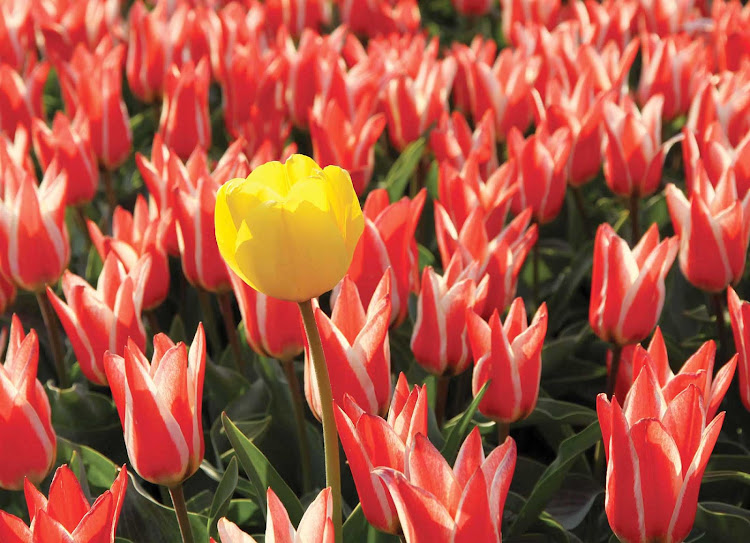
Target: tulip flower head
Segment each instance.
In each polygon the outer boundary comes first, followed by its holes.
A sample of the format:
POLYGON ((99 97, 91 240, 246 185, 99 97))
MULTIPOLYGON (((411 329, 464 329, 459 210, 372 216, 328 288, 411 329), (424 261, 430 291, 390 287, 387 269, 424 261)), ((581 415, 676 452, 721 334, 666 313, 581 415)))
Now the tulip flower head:
MULTIPOLYGON (((295 529, 284 506, 273 490, 269 487, 267 491, 267 522, 265 536, 265 542, 288 543, 334 543, 334 527, 332 517, 332 500, 330 487, 323 489, 307 509, 300 522, 299 526, 295 529)), ((233 523, 225 517, 218 521, 218 530, 221 543, 256 543, 255 539, 242 531, 233 523)))
POLYGON ((501 524, 504 505, 516 464, 516 445, 512 438, 506 438, 505 442, 485 457, 479 430, 475 427, 463 443, 452 469, 434 445, 422 433, 415 436, 406 458, 406 475, 395 470, 387 468, 378 469, 375 473, 384 481, 394 502, 405 538, 407 543, 417 543, 424 541, 439 543, 451 543, 459 541, 501 542, 501 524))
POLYGON ((348 172, 333 165, 322 169, 311 159, 303 155, 294 155, 284 163, 270 162, 257 168, 245 179, 234 179, 222 185, 217 196, 215 219, 216 237, 221 255, 232 270, 248 284, 260 292, 279 299, 300 302, 314 298, 332 289, 344 276, 351 262, 355 248, 364 228, 364 218, 348 172))
POLYGON ((475 364, 472 380, 472 392, 475 396, 489 380, 490 384, 477 409, 490 419, 508 423, 516 422, 528 416, 536 405, 541 374, 541 353, 547 326, 547 313, 546 304, 542 303, 529 326, 523 300, 517 297, 512 304, 505 322, 501 323, 497 310, 492 315, 488 324, 473 311, 467 312, 467 328, 475 364))
MULTIPOLYGON (((50 470, 55 462, 57 439, 52 427, 50 405, 45 390, 37 378, 39 343, 35 330, 25 335, 19 318, 13 315, 8 346, 4 364, 0 366, 0 488, 8 490, 18 490, 23 487, 25 478, 36 483, 41 482, 50 470)), ((0 517, 0 534, 2 534, 2 521, 0 517)))
POLYGON ((650 334, 659 319, 665 298, 665 287, 664 280, 677 254, 677 238, 668 238, 660 242, 658 228, 654 223, 631 251, 626 242, 618 236, 609 224, 605 223, 598 228, 595 240, 589 322, 596 335, 602 339, 620 345, 641 341, 650 334))
POLYGON ((668 402, 664 397, 651 367, 646 364, 638 376, 622 407, 616 397, 610 402, 604 393, 597 397, 597 409, 607 461, 605 509, 612 530, 620 540, 635 543, 645 543, 654 541, 681 542, 688 536, 694 522, 701 479, 723 423, 723 412, 707 424, 704 400, 699 388, 691 384, 668 402))
POLYGON ((131 464, 140 476, 150 482, 170 487, 177 485, 195 473, 203 459, 204 443, 201 421, 201 411, 206 351, 203 327, 200 323, 189 351, 184 343, 174 344, 164 333, 154 336, 154 354, 150 364, 139 347, 130 341, 125 349, 124 358, 108 352, 104 354, 104 367, 124 432, 125 442, 131 464))
POLYGON ((66 465, 62 465, 55 473, 49 489, 49 498, 45 497, 27 478, 24 484, 24 492, 31 522, 29 527, 20 519, 0 510, 0 537, 4 543, 53 542, 51 541, 85 543, 114 543, 119 516, 123 505, 128 484, 128 473, 124 465, 110 487, 90 505, 73 471, 66 465))
POLYGON ((738 360, 739 386, 740 395, 745 408, 750 411, 750 327, 746 327, 746 323, 750 324, 750 303, 741 300, 733 288, 729 287, 728 292, 728 305, 735 344, 738 352, 739 362, 738 360))
POLYGON ((336 422, 342 445, 349 463, 363 511, 368 521, 379 530, 394 534, 399 532, 400 525, 395 506, 384 483, 374 472, 375 468, 387 467, 402 473, 405 468, 405 455, 417 434, 426 435, 428 419, 427 392, 426 386, 416 386, 410 391, 405 375, 401 373, 394 391, 387 419, 367 413, 355 403, 351 396, 346 395, 341 404, 334 402, 336 422))

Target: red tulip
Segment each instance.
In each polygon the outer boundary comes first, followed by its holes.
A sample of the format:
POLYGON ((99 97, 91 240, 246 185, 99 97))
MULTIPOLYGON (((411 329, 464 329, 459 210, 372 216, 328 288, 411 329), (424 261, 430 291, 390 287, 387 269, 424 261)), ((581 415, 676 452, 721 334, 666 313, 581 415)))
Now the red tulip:
POLYGON ((662 36, 666 36, 672 34, 676 34, 688 24, 690 20, 697 16, 694 0, 684 0, 677 2, 670 0, 654 0, 650 2, 638 2, 638 10, 637 17, 639 24, 643 26, 650 32, 662 36))
POLYGON ((531 210, 527 209, 516 217, 493 238, 489 239, 486 226, 481 219, 481 211, 475 208, 459 230, 451 221, 442 205, 436 201, 434 214, 437 240, 443 266, 447 269, 456 253, 460 254, 461 261, 469 266, 469 275, 477 285, 486 282, 486 287, 478 297, 475 309, 482 317, 487 318, 496 310, 503 311, 509 306, 515 295, 517 280, 526 257, 538 238, 538 226, 533 224, 529 229, 531 210))
POLYGON ((62 465, 56 471, 49 489, 48 499, 27 479, 24 484, 24 493, 31 522, 28 528, 21 519, 0 510, 0 536, 5 543, 53 542, 52 541, 83 543, 114 543, 118 520, 123 505, 128 483, 127 468, 123 466, 109 489, 100 495, 91 506, 73 471, 66 465, 62 465))
POLYGON ((427 131, 431 124, 438 122, 442 113, 447 111, 447 101, 456 71, 456 61, 450 57, 441 60, 437 60, 437 47, 430 45, 427 50, 416 75, 397 75, 389 81, 385 90, 383 105, 388 121, 388 131, 391 143, 400 151, 404 150, 408 144, 414 142, 427 131))
POLYGON ((351 469, 363 511, 368 521, 379 530, 391 533, 399 533, 400 526, 395 507, 384 483, 373 473, 376 468, 387 467, 403 473, 405 466, 405 455, 417 434, 427 435, 428 410, 426 386, 415 386, 410 392, 405 376, 401 372, 396 386, 387 419, 367 413, 358 406, 350 396, 345 396, 343 402, 336 404, 334 412, 341 442, 351 469))
POLYGON ((23 0, 10 0, 3 3, 0 7, 0 57, 16 71, 22 71, 35 45, 34 22, 31 8, 32 4, 23 0))
POLYGON ((60 300, 48 286, 47 294, 70 340, 83 374, 91 381, 100 385, 107 385, 102 357, 106 351, 121 354, 129 340, 144 349, 146 338, 141 318, 141 311, 143 295, 150 268, 150 257, 144 255, 128 274, 113 253, 106 257, 95 289, 82 278, 66 270, 62 279, 62 287, 67 304, 60 300))
POLYGON ((304 351, 305 338, 298 304, 270 297, 255 290, 230 271, 229 275, 238 304, 244 325, 246 339, 250 347, 259 354, 282 361, 290 361, 304 351))
POLYGON ((170 487, 177 485, 195 473, 203 459, 204 447, 201 413, 206 350, 203 328, 200 323, 189 351, 183 342, 176 345, 164 334, 154 336, 154 354, 150 365, 139 346, 130 340, 124 351, 124 358, 108 351, 104 356, 104 366, 123 429, 129 460, 138 474, 149 482, 170 487))
POLYGON ((558 215, 564 202, 566 187, 566 168, 571 147, 571 133, 565 126, 551 134, 546 126, 540 125, 534 134, 525 140, 519 130, 513 126, 508 134, 508 145, 509 155, 515 162, 516 173, 518 182, 518 190, 512 201, 511 210, 515 215, 527 208, 531 208, 535 220, 541 224, 551 221, 558 215))
POLYGON ((668 207, 675 231, 680 240, 679 262, 682 273, 690 283, 699 288, 711 292, 718 292, 739 281, 743 275, 750 236, 750 198, 738 200, 734 178, 724 175, 715 189, 704 175, 696 180, 689 200, 672 184, 668 185, 666 191, 668 207), (705 255, 716 255, 708 260, 705 255))
POLYGON ((552 28, 556 25, 561 6, 560 0, 551 0, 547 1, 533 0, 501 0, 501 17, 503 34, 507 42, 510 42, 513 35, 512 29, 517 25, 524 27, 527 26, 539 25, 543 27, 552 28))
POLYGON ((475 16, 488 14, 494 3, 494 0, 452 0, 453 5, 458 12, 463 15, 475 16))
MULTIPOLYGON (((388 335, 391 313, 390 293, 391 285, 391 275, 387 270, 382 277, 367 307, 362 302, 355 283, 347 275, 342 280, 330 319, 320 308, 315 308, 315 317, 329 373, 333 400, 341 404, 345 395, 351 396, 354 402, 367 413, 383 414, 389 404, 391 387, 390 372, 390 347, 388 335)), ((307 401, 314 415, 319 418, 321 411, 319 394, 309 351, 306 344, 304 384, 307 401)))
POLYGON ((747 301, 742 301, 732 287, 728 287, 728 304, 730 317, 734 340, 738 355, 739 390, 742 401, 746 409, 750 410, 750 354, 747 349, 750 347, 750 329, 745 327, 745 322, 750 323, 750 305, 747 301))
POLYGON ((190 283, 211 292, 223 292, 231 289, 228 271, 220 256, 214 229, 214 215, 217 185, 210 177, 203 175, 197 180, 197 186, 192 190, 174 189, 177 236, 181 257, 183 272, 190 283))
POLYGON ((0 314, 4 313, 14 302, 16 297, 16 289, 13 283, 7 278, 2 270, 0 270, 0 314))
POLYGON ((210 79, 210 66, 207 58, 202 58, 195 66, 190 60, 179 68, 173 64, 165 77, 164 101, 162 106, 159 130, 163 135, 164 143, 182 159, 186 160, 197 146, 207 151, 211 143, 211 129, 208 104, 208 94, 210 79))
POLYGON ((143 255, 149 255, 151 264, 145 283, 143 295, 143 310, 150 310, 159 306, 168 296, 170 283, 168 258, 164 245, 164 239, 171 217, 171 211, 165 212, 161 217, 150 219, 146 200, 138 194, 133 214, 119 206, 114 211, 112 221, 112 236, 104 236, 93 221, 87 221, 89 236, 103 262, 111 251, 123 265, 128 274, 138 265, 143 255))
POLYGON ((458 110, 450 114, 444 112, 437 127, 430 132, 430 146, 441 168, 446 167, 461 171, 467 163, 474 161, 481 171, 482 178, 487 179, 498 167, 498 161, 495 143, 494 120, 490 111, 485 112, 473 133, 465 117, 458 110))
POLYGON ((384 272, 390 267, 392 275, 391 282, 391 318, 397 326, 408 316, 408 298, 410 293, 418 290, 419 277, 417 248, 414 235, 423 207, 427 192, 421 191, 412 201, 405 197, 390 205, 387 192, 383 189, 375 189, 369 193, 364 205, 365 229, 356 247, 348 273, 351 280, 357 285, 362 302, 368 305, 384 272))
POLYGON ((611 42, 616 48, 625 49, 626 45, 631 42, 632 29, 636 27, 634 20, 638 6, 637 2, 619 2, 619 0, 605 0, 601 2, 577 2, 571 5, 573 12, 573 18, 581 27, 581 34, 591 36, 591 44, 598 50, 604 49, 605 45, 611 42))
POLYGON ((109 170, 117 169, 129 156, 132 144, 132 134, 127 110, 122 95, 122 69, 125 51, 124 44, 113 47, 109 39, 105 39, 97 47, 93 54, 80 45, 76 50, 70 63, 58 68, 64 99, 67 93, 66 107, 70 116, 78 112, 88 120, 92 145, 102 167, 109 170))
POLYGON ((408 34, 416 32, 419 27, 421 19, 417 0, 384 0, 374 3, 367 0, 337 0, 341 19, 354 33, 361 34, 371 37, 395 33, 402 34, 408 34))
POLYGON ((25 290, 36 292, 43 290, 45 286, 56 282, 67 266, 70 256, 69 238, 65 222, 65 212, 66 176, 60 172, 55 160, 46 170, 42 183, 37 188, 35 179, 27 172, 17 167, 6 169, 4 176, 4 196, 0 204, 0 266, 15 285, 25 290))
POLYGON ((467 312, 467 328, 475 365, 472 378, 472 392, 475 396, 489 380, 490 384, 478 407, 480 413, 493 420, 509 423, 524 419, 534 410, 537 401, 541 371, 541 353, 547 326, 547 316, 546 303, 541 305, 530 324, 528 324, 523 299, 516 297, 503 324, 496 309, 487 323, 474 312, 467 312))
POLYGON ((609 224, 605 223, 598 228, 595 240, 589 322, 595 334, 605 341, 609 341, 621 346, 640 341, 650 334, 657 323, 663 306, 665 295, 664 280, 677 254, 678 240, 673 237, 659 242, 659 233, 656 224, 652 225, 632 251, 627 243, 617 235, 609 224))
MULTIPOLYGON (((35 170, 30 151, 31 141, 28 131, 21 125, 16 127, 15 133, 11 139, 7 134, 0 132, 0 176, 5 176, 6 169, 14 166, 23 169, 31 175, 35 175, 35 170)), ((4 191, 0 186, 0 198, 4 191)), ((16 175, 10 173, 7 175, 16 175)))
MULTIPOLYGON (((39 343, 35 330, 26 335, 18 318, 15 314, 12 318, 9 341, 4 364, 0 366, 0 467, 0 488, 11 490, 21 490, 26 478, 38 484, 44 479, 54 464, 57 442, 55 432, 52 427, 50 405, 44 388, 37 378, 39 343)), ((3 522, 0 516, 0 536, 3 522)))
POLYGON ((723 412, 706 425, 706 411, 702 395, 696 386, 690 385, 671 400, 666 401, 651 368, 647 363, 640 372, 622 408, 616 397, 610 403, 605 394, 600 394, 597 399, 597 409, 607 461, 605 509, 611 528, 620 540, 639 543, 654 541, 683 541, 689 533, 694 521, 700 484, 707 463, 724 420, 723 412))
POLYGON ((714 187, 718 185, 720 179, 724 176, 732 177, 736 183, 738 199, 743 199, 750 190, 750 131, 734 146, 730 143, 719 122, 715 121, 706 128, 699 146, 695 135, 688 127, 682 128, 687 142, 683 146, 683 154, 686 164, 687 187, 692 187, 697 182, 693 180, 700 175, 700 167, 704 167, 706 174, 714 187), (701 166, 697 162, 700 158, 701 166))
POLYGON ((473 271, 472 267, 464 268, 460 253, 456 253, 441 277, 429 266, 423 269, 421 288, 417 302, 417 319, 413 329, 410 345, 416 361, 429 373, 439 376, 458 375, 466 369, 470 362, 466 323, 466 311, 473 308, 477 299, 483 299, 482 295, 476 295, 486 289, 487 279, 483 279, 478 288, 472 275, 473 271))
POLYGON ((61 170, 67 174, 68 181, 67 186, 66 205, 74 206, 90 202, 95 195, 99 182, 99 173, 97 167, 97 160, 91 143, 91 139, 87 123, 83 117, 78 117, 71 122, 62 112, 57 112, 51 129, 39 118, 32 120, 32 133, 35 153, 43 168, 47 168, 56 156, 61 170))
POLYGON ((664 98, 658 95, 651 98, 639 112, 631 99, 626 96, 621 105, 609 102, 604 104, 604 123, 608 137, 608 143, 605 147, 604 175, 608 186, 616 195, 645 197, 654 193, 659 187, 664 159, 675 138, 662 144, 661 137, 662 113, 664 98))
MULTIPOLYGON (((335 539, 332 515, 332 500, 330 488, 323 489, 309 506, 302 518, 296 531, 284 506, 270 486, 267 491, 267 522, 265 536, 265 541, 277 543, 333 543, 335 539)), ((218 530, 221 543, 256 543, 255 539, 245 533, 224 516, 218 522, 218 530)))
POLYGON ((461 541, 492 542, 501 540, 501 527, 503 510, 516 462, 516 445, 512 438, 508 439, 485 458, 479 428, 474 428, 461 446, 453 470, 437 450, 422 433, 415 436, 407 456, 406 475, 390 468, 380 468, 375 472, 385 483, 396 508, 406 542, 411 543, 427 542, 450 543, 461 541))
POLYGON ((320 166, 337 165, 345 169, 350 173, 355 192, 362 194, 372 178, 374 166, 374 147, 386 124, 386 117, 381 113, 370 116, 370 105, 367 100, 360 102, 354 117, 350 119, 334 100, 326 102, 317 98, 310 113, 309 127, 313 148, 313 157, 320 166))
POLYGON ((266 5, 266 18, 270 29, 275 30, 283 26, 295 37, 300 36, 304 29, 319 29, 330 22, 331 14, 331 6, 327 0, 267 0, 266 5))
POLYGON ((36 117, 44 118, 43 92, 50 66, 48 62, 29 62, 23 74, 16 72, 11 65, 0 63, 0 130, 10 138, 14 137, 18 125, 23 126, 29 133, 31 130, 31 120, 36 117))
POLYGON ((676 375, 672 372, 661 330, 657 327, 647 351, 637 344, 623 350, 618 372, 615 393, 621 400, 625 398, 635 379, 640 373, 643 366, 649 364, 666 401, 670 401, 690 385, 696 386, 702 395, 708 419, 712 419, 718 410, 732 380, 737 364, 737 355, 731 359, 714 375, 714 366, 716 351, 715 341, 707 341, 685 362, 676 375))
POLYGON ((750 101, 747 94, 748 75, 747 70, 734 73, 728 72, 719 77, 706 79, 701 87, 693 97, 687 120, 686 126, 698 135, 706 134, 708 127, 717 121, 727 139, 733 146, 737 146, 750 130, 750 101))
POLYGON ((641 53, 642 57, 641 72, 637 94, 640 105, 645 105, 651 97, 661 94, 664 98, 664 106, 663 115, 665 119, 670 120, 688 111, 692 97, 696 94, 698 87, 708 75, 706 46, 699 40, 693 40, 684 34, 662 37, 655 34, 649 34, 641 38, 641 53))
POLYGON ((166 60, 171 55, 167 44, 170 35, 167 30, 167 24, 166 17, 162 16, 166 3, 159 2, 153 11, 148 11, 142 1, 138 0, 130 8, 128 18, 128 45, 126 61, 126 75, 129 87, 133 94, 141 100, 149 103, 162 94, 164 77, 168 66, 166 60))

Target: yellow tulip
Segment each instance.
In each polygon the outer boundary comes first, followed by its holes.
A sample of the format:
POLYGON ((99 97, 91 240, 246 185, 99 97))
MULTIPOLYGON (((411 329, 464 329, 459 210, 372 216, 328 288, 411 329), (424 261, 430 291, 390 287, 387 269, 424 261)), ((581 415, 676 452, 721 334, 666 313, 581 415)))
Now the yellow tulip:
POLYGON ((233 179, 225 183, 218 192, 215 213, 216 238, 222 256, 230 268, 250 286, 262 293, 279 299, 300 302, 316 297, 332 289, 347 272, 356 246, 364 228, 364 218, 348 172, 336 166, 321 168, 308 156, 294 155, 283 164, 273 161, 258 167, 245 179, 233 179))

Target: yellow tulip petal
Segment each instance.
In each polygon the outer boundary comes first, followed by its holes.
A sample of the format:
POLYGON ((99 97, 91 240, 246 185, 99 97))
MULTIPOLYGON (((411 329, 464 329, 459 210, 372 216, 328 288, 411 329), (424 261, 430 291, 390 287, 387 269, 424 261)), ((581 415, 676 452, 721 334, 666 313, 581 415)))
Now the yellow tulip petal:
POLYGON ((220 253, 227 264, 236 273, 238 273, 238 269, 234 254, 237 236, 237 230, 227 203, 227 193, 230 186, 235 180, 231 180, 220 187, 217 194, 214 218, 216 239, 220 253))
POLYGON ((288 177, 290 187, 303 180, 313 175, 321 169, 313 159, 305 155, 295 154, 288 158, 284 165, 286 173, 288 177))
POLYGON ((271 203, 258 206, 246 222, 247 230, 243 228, 237 240, 235 254, 236 262, 253 287, 267 295, 282 299, 299 302, 321 295, 334 287, 346 272, 349 263, 346 251, 346 245, 332 214, 321 210, 309 202, 290 205, 271 203))
POLYGON ((239 183, 235 183, 228 187, 226 197, 229 210, 236 229, 238 229, 247 216, 251 214, 256 207, 270 201, 284 201, 287 196, 281 195, 272 188, 253 180, 244 179, 239 183))
POLYGON ((357 195, 353 188, 352 182, 348 172, 336 166, 327 166, 323 171, 325 177, 331 185, 331 192, 337 196, 338 201, 334 205, 343 211, 340 224, 342 224, 342 233, 346 242, 347 250, 351 258, 360 237, 364 230, 364 219, 357 195))
POLYGON ((246 181, 256 183, 267 187, 283 198, 287 195, 291 187, 289 180, 286 174, 285 166, 277 161, 272 161, 264 164, 254 169, 248 177, 246 181))

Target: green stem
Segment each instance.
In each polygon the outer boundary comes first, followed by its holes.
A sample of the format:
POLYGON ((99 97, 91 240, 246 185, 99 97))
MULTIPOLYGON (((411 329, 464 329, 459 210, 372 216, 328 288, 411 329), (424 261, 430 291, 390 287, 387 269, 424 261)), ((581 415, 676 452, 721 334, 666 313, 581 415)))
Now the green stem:
MULTIPOLYGON (((606 392, 608 398, 611 399, 614 393, 617 381, 622 351, 622 347, 618 345, 614 345, 612 351, 612 361, 610 370, 607 375, 606 392)), ((624 398, 620 398, 619 401, 624 401, 624 398)))
POLYGON ((101 169, 104 187, 109 209, 110 218, 111 217, 117 204, 117 198, 112 177, 112 173, 106 169, 101 169))
POLYGON ((88 230, 86 217, 85 213, 83 209, 83 205, 75 206, 75 210, 74 214, 76 219, 77 224, 83 235, 86 243, 84 250, 87 254, 91 243, 91 238, 88 230))
POLYGON ((192 532, 189 520, 187 507, 185 501, 182 485, 181 483, 168 489, 173 503, 181 534, 183 543, 194 543, 192 532))
POLYGON ((70 382, 64 360, 64 353, 59 330, 56 320, 56 316, 51 304, 45 291, 36 292, 36 298, 42 314, 43 319, 48 335, 53 355, 55 368, 57 375, 60 388, 65 389, 70 387, 70 382))
POLYGON ((629 210, 631 225, 631 242, 634 247, 637 244, 641 237, 639 221, 639 205, 640 199, 638 194, 636 192, 630 196, 629 203, 629 210))
POLYGON ((154 310, 147 310, 143 312, 145 318, 147 322, 152 336, 154 336, 161 332, 161 329, 159 325, 157 316, 154 310))
POLYGON ((441 376, 437 378, 437 386, 435 400, 435 414, 438 427, 442 428, 445 420, 446 409, 448 392, 450 380, 450 376, 441 376))
POLYGON ((310 355, 315 375, 320 401, 324 443, 326 482, 331 489, 332 499, 332 516, 336 543, 343 543, 341 503, 341 488, 338 437, 334 417, 332 392, 323 350, 319 333, 313 313, 313 308, 311 300, 299 303, 304 326, 310 349, 310 355))
POLYGON ((534 302, 537 307, 539 306, 539 301, 540 297, 539 292, 539 285, 540 281, 539 277, 540 273, 540 264, 539 245, 539 241, 537 240, 532 249, 532 266, 533 278, 532 289, 534 302))
POLYGON ((728 359, 727 353, 728 351, 728 338, 725 319, 724 316, 724 300, 726 299, 726 295, 724 291, 717 293, 713 293, 710 295, 717 328, 718 340, 719 345, 717 351, 718 359, 721 363, 728 359))
POLYGON ((586 208, 582 190, 580 186, 576 187, 572 187, 572 192, 574 197, 574 201, 582 222, 584 231, 588 239, 593 237, 590 225, 590 220, 586 208))
POLYGON ((237 332, 230 296, 227 292, 223 292, 216 295, 226 331, 234 356, 236 369, 239 373, 244 374, 245 370, 245 364, 239 339, 237 332))
POLYGON ((297 429, 299 444, 303 494, 308 493, 312 488, 311 459, 310 455, 309 442, 306 429, 305 414, 302 393, 292 359, 280 361, 286 377, 290 391, 297 429))
POLYGON ((219 362, 220 355, 222 351, 221 347, 221 343, 215 321, 214 314, 209 295, 207 291, 200 287, 196 287, 199 302, 203 316, 203 322, 211 344, 215 362, 219 362))
POLYGON ((496 424, 498 439, 498 446, 502 445, 505 441, 509 434, 510 424, 505 422, 497 421, 496 424))

